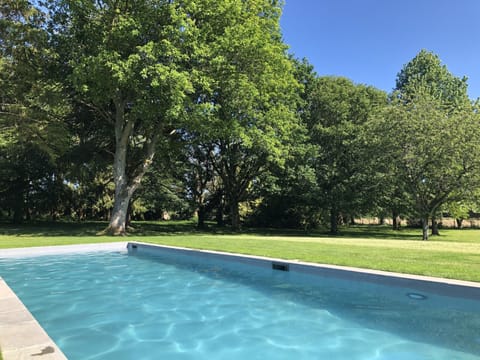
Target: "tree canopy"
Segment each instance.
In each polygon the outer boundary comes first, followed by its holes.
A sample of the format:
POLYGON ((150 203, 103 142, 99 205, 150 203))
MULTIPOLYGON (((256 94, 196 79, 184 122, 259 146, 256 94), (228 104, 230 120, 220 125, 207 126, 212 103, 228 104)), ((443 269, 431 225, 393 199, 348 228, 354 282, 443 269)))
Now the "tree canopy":
POLYGON ((5 0, 0 7, 0 217, 20 222, 30 218, 108 219, 107 232, 125 235, 130 217, 148 219, 197 216, 199 227, 214 220, 238 230, 242 224, 309 228, 323 225, 336 234, 339 225, 361 216, 401 216, 423 223, 423 238, 428 239, 428 226, 446 211, 460 220, 477 208, 480 190, 480 123, 477 107, 467 95, 467 79, 454 76, 435 54, 423 49, 399 71, 392 94, 340 77, 318 76, 307 59, 299 60, 289 53, 279 27, 283 2, 266 0, 136 0, 48 0, 37 2, 5 0))
POLYGON ((331 232, 336 234, 338 221, 341 215, 352 216, 363 212, 366 203, 370 202, 378 184, 375 180, 375 163, 369 151, 369 144, 365 141, 368 134, 364 134, 366 122, 386 105, 387 97, 385 93, 371 87, 353 84, 349 79, 327 77, 317 79, 311 95, 310 102, 308 125, 311 142, 317 146, 315 165, 319 190, 319 201, 322 207, 329 215, 331 232))
POLYGON ((460 78, 453 75, 441 61, 438 55, 423 49, 408 63, 405 65, 397 75, 395 90, 399 96, 405 99, 406 101, 411 100, 417 96, 427 95, 439 100, 444 106, 452 108, 470 106, 470 100, 467 93, 467 77, 460 78), (420 94, 419 89, 423 89, 420 94))
POLYGON ((381 122, 381 127, 377 132, 383 139, 384 155, 389 154, 385 161, 396 165, 390 168, 392 176, 396 178, 392 185, 402 190, 404 204, 409 202, 414 215, 421 219, 423 228, 423 239, 428 239, 428 218, 435 219, 442 206, 468 198, 474 189, 478 188, 478 156, 480 140, 478 136, 479 117, 467 95, 467 78, 459 78, 450 73, 435 54, 422 50, 414 59, 404 66, 397 76, 397 88, 393 95, 391 103, 381 122))

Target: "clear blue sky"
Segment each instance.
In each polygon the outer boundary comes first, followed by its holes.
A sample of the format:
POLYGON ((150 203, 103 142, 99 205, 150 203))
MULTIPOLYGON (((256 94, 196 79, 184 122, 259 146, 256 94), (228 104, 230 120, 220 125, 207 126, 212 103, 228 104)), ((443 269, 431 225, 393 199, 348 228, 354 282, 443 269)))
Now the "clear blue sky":
POLYGON ((286 0, 281 25, 285 42, 290 46, 290 51, 298 58, 307 58, 319 75, 331 75, 344 76, 357 83, 367 84, 390 92, 394 86, 397 73, 422 49, 433 51, 456 77, 468 76, 469 94, 472 99, 480 98, 480 0, 286 0))

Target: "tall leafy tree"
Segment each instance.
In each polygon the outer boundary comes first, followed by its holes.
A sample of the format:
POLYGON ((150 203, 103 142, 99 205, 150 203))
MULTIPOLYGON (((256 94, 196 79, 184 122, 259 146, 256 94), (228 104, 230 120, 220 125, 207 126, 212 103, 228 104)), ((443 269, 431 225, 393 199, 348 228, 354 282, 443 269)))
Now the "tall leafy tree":
POLYGON ((46 14, 38 8, 34 7, 29 1, 14 1, 6 0, 0 7, 0 76, 0 127, 4 141, 8 139, 16 142, 20 141, 34 143, 43 149, 54 158, 68 146, 68 137, 63 121, 64 117, 70 110, 69 104, 65 99, 63 85, 54 79, 53 74, 55 70, 53 66, 56 55, 48 46, 48 35, 46 29, 46 14))
POLYGON ((438 55, 423 49, 409 62, 403 66, 401 70, 397 75, 395 91, 397 96, 407 101, 411 100, 418 92, 418 89, 423 89, 422 91, 438 101, 446 108, 451 109, 470 106, 470 100, 467 93, 467 77, 460 78, 453 75, 441 61, 438 55))
POLYGON ((441 207, 448 203, 461 200, 474 189, 479 186, 479 179, 478 174, 480 163, 480 122, 476 113, 468 110, 446 111, 438 99, 434 98, 427 92, 419 92, 406 103, 402 101, 390 107, 387 115, 381 123, 382 138, 386 141, 383 154, 388 157, 383 161, 395 163, 395 173, 402 181, 415 216, 421 219, 423 231, 423 239, 428 240, 429 219, 435 216, 441 207))
MULTIPOLYGON (((62 185, 56 160, 63 155, 70 145, 70 136, 64 124, 65 115, 70 111, 70 105, 65 96, 62 84, 53 78, 56 54, 48 47, 48 34, 46 30, 46 14, 28 1, 15 1, 5 0, 0 6, 0 149, 1 157, 0 196, 8 211, 13 210, 13 219, 18 222, 22 220, 27 207, 31 208, 32 193, 44 195, 37 198, 36 208, 47 207, 49 202, 53 207, 53 197, 48 195, 52 185, 52 178, 58 179, 54 183, 62 185)), ((58 191, 50 193, 54 195, 62 193, 58 191)))
POLYGON ((114 137, 113 176, 115 187, 114 205, 107 231, 112 234, 123 234, 126 230, 125 226, 129 202, 154 158, 158 138, 169 133, 182 114, 187 93, 192 89, 187 65, 190 60, 192 41, 195 26, 188 16, 186 7, 179 2, 158 0, 122 1, 107 0, 103 1, 84 0, 80 1, 60 0, 51 0, 46 2, 50 10, 52 43, 57 48, 65 67, 63 71, 75 99, 94 110, 101 119, 110 124, 114 137))
MULTIPOLYGON (((441 152, 427 152, 440 147, 436 143, 441 141, 438 137, 439 133, 444 136, 443 140, 447 144, 454 145, 458 137, 465 136, 468 127, 472 126, 472 117, 475 117, 471 102, 467 93, 467 79, 454 76, 434 53, 422 49, 411 61, 404 66, 397 76, 396 87, 392 97, 393 101, 392 106, 397 109, 390 109, 390 113, 397 113, 396 118, 404 116, 410 117, 412 122, 412 128, 417 130, 416 136, 425 139, 420 140, 411 138, 411 142, 419 142, 415 150, 420 159, 427 157, 429 164, 433 164, 428 172, 439 172, 434 176, 441 178, 440 174, 445 172, 443 165, 446 164, 441 152), (452 126, 451 132, 446 133, 440 128, 445 125, 452 126), (460 132, 457 134, 450 133, 456 131, 460 132), (401 116, 397 115, 403 112, 405 114, 401 116), (450 124, 443 124, 448 120, 450 124), (430 141, 432 145, 426 146, 430 141)), ((421 207, 417 199, 413 202, 416 215, 422 217, 424 238, 428 237, 428 223, 425 219, 425 214, 428 212, 434 226, 436 222, 435 218, 440 207, 432 205, 438 203, 438 199, 432 201, 430 205, 424 205, 428 202, 424 196, 421 207), (419 210, 420 206, 423 210, 419 210)), ((401 193, 408 188, 409 195, 416 198, 420 192, 413 190, 410 181, 412 177, 406 178, 401 166, 395 166, 392 173, 396 179, 395 183, 396 193, 401 193)), ((445 200, 456 192, 455 197, 461 196, 459 192, 453 190, 454 184, 445 179, 442 192, 438 187, 429 189, 445 200), (447 187, 449 195, 439 195, 439 193, 446 194, 447 187)), ((469 153, 477 151, 474 142, 469 153)), ((402 151, 399 155, 398 164, 402 164, 402 151)), ((438 230, 433 226, 433 233, 438 235, 438 230)), ((397 137, 390 139, 395 142, 402 138, 397 137)), ((471 175, 460 176, 471 179, 471 175)), ((451 154, 455 153, 455 149, 451 148, 451 154)), ((476 165, 470 162, 468 167, 476 165)), ((443 149, 449 145, 442 145, 443 149)), ((405 121, 404 125, 409 126, 405 121)))
POLYGON ((111 126, 115 145, 113 164, 113 175, 115 186, 115 200, 108 231, 113 234, 124 234, 129 202, 153 160, 161 137, 167 137, 180 129, 193 127, 184 123, 187 114, 201 115, 187 118, 207 118, 209 122, 200 129, 217 141, 217 154, 222 156, 217 169, 229 194, 234 222, 238 223, 236 208, 254 175, 278 147, 276 120, 290 121, 292 117, 288 110, 287 98, 292 92, 293 82, 289 81, 289 63, 286 58, 278 23, 282 4, 278 1, 254 0, 193 1, 143 0, 133 2, 108 0, 48 0, 43 3, 49 10, 50 45, 59 53, 59 76, 66 79, 72 98, 88 107, 111 126))
POLYGON ((305 129, 299 132, 289 147, 288 154, 281 166, 273 166, 270 170, 269 175, 261 180, 263 184, 268 183, 261 190, 261 200, 249 220, 250 224, 272 227, 309 228, 318 226, 320 222, 320 214, 317 200, 318 192, 314 166, 315 151, 316 147, 309 142, 306 130, 306 125, 310 115, 310 103, 317 77, 312 65, 305 59, 300 60, 291 57, 294 76, 300 85, 299 94, 299 99, 296 110, 297 114, 305 129))
POLYGON ((205 56, 207 60, 204 70, 210 80, 195 97, 202 107, 193 115, 197 120, 191 131, 195 131, 202 139, 196 143, 208 144, 213 150, 207 152, 214 170, 220 179, 223 193, 229 206, 229 213, 232 227, 237 230, 240 226, 239 204, 249 198, 253 186, 259 174, 266 171, 271 162, 281 162, 287 148, 285 145, 299 126, 295 111, 296 103, 296 91, 300 88, 293 75, 292 63, 286 54, 286 47, 281 38, 279 23, 282 2, 261 0, 239 1, 231 0, 218 3, 216 12, 199 11, 197 22, 208 21, 212 26, 211 34, 215 39, 205 56))
POLYGON ((386 94, 380 90, 362 85, 356 85, 346 78, 324 77, 318 79, 311 95, 308 124, 311 142, 317 147, 315 163, 317 182, 320 192, 318 200, 320 207, 328 214, 331 233, 336 233, 340 215, 355 215, 355 212, 362 212, 371 205, 373 197, 378 189, 379 183, 375 178, 377 161, 372 154, 371 143, 366 132, 366 125, 369 119, 382 109, 386 102, 386 94))

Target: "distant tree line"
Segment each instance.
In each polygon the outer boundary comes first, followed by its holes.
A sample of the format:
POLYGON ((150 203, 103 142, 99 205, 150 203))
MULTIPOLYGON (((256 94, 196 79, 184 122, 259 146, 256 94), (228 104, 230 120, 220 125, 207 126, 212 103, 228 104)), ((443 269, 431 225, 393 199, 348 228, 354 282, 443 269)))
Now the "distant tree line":
POLYGON ((200 228, 210 220, 239 230, 242 225, 301 228, 327 227, 335 234, 340 224, 361 216, 391 217, 396 228, 400 217, 415 219, 422 225, 423 240, 429 237, 429 222, 435 235, 438 218, 446 211, 460 221, 478 209, 480 190, 480 121, 477 104, 467 96, 467 79, 452 75, 436 54, 423 50, 398 72, 395 90, 388 94, 371 86, 358 85, 343 77, 319 77, 307 60, 294 59, 283 42, 279 25, 283 2, 267 0, 139 0, 135 2, 119 0, 4 0, 0 6, 0 218, 19 223, 33 219, 109 220, 108 234, 125 234, 129 219, 191 218, 195 214, 200 228))

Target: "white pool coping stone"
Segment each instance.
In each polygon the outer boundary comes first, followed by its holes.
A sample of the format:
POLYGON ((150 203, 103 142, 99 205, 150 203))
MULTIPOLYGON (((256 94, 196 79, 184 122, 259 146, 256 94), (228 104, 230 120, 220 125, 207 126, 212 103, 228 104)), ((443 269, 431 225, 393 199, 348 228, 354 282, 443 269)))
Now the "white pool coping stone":
MULTIPOLYGON (((219 257, 225 260, 229 260, 265 267, 271 267, 273 263, 289 264, 289 270, 312 274, 333 275, 355 280, 375 282, 397 286, 407 286, 451 296, 464 297, 480 300, 480 283, 475 282, 440 278, 342 266, 304 262, 297 260, 289 260, 208 250, 204 250, 131 241, 124 242, 38 247, 7 249, 0 250, 0 258, 15 258, 106 251, 112 251, 125 252, 132 249, 134 245, 152 250, 181 252, 193 255, 219 257)), ((0 346, 4 360, 19 360, 37 358, 41 360, 64 360, 66 357, 4 280, 0 276, 0 346)))

